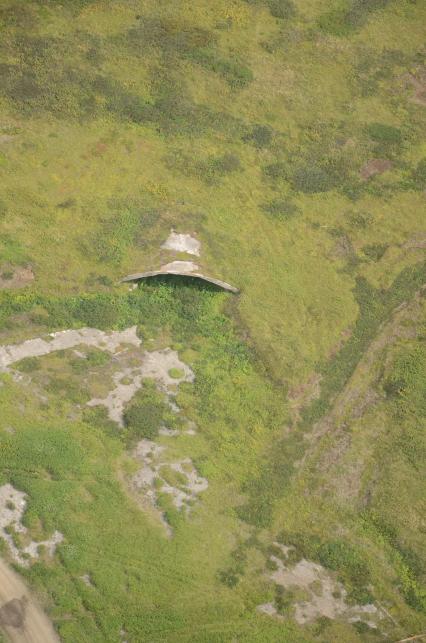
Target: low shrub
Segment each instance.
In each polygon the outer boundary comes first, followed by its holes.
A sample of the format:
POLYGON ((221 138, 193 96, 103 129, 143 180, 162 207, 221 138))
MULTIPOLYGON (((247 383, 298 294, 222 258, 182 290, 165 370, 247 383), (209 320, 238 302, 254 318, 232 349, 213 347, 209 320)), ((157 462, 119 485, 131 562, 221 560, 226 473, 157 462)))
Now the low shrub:
POLYGON ((207 159, 196 164, 195 171, 199 176, 209 184, 213 184, 226 175, 241 169, 240 159, 234 154, 230 153, 226 153, 218 157, 212 156, 207 159))
POLYGON ((411 179, 410 183, 412 187, 416 190, 421 191, 426 190, 426 157, 419 161, 415 169, 411 173, 410 179, 411 179))
POLYGON ((276 162, 263 167, 262 170, 264 176, 272 180, 285 179, 289 177, 289 171, 288 167, 285 163, 281 162, 276 162))
POLYGON ((309 194, 329 191, 337 186, 339 182, 335 175, 327 169, 317 164, 309 164, 296 169, 292 177, 292 185, 295 190, 309 194))
POLYGON ((75 204, 76 206, 76 199, 72 198, 69 198, 65 200, 58 203, 56 207, 62 209, 67 209, 73 207, 75 204))
POLYGON ((293 18, 296 14, 296 9, 294 3, 290 0, 268 0, 268 4, 271 15, 277 18, 284 19, 288 19, 293 18))
POLYGON ((383 123, 374 122, 367 126, 367 132, 370 137, 375 141, 379 143, 390 144, 398 144, 402 142, 402 133, 400 129, 383 123))
POLYGON ((28 357, 21 360, 15 364, 15 368, 21 372, 30 373, 35 371, 39 369, 40 367, 39 359, 35 357, 28 357))
POLYGON ((158 17, 152 17, 147 15, 142 17, 138 24, 127 31, 124 41, 127 47, 131 48, 134 53, 144 56, 147 48, 157 48, 166 56, 181 56, 191 51, 195 48, 205 47, 211 44, 215 41, 215 34, 207 30, 172 18, 158 17))
POLYGON ((272 141, 273 131, 271 127, 267 125, 263 125, 257 124, 253 128, 248 134, 243 137, 244 141, 252 143, 256 147, 260 149, 263 148, 268 147, 272 141))
POLYGON ((83 412, 83 419, 85 423, 100 430, 107 435, 115 438, 119 436, 119 429, 116 422, 110 419, 106 407, 100 405, 93 407, 86 407, 83 412))
POLYGON ((372 244, 363 247, 362 250, 367 257, 373 261, 378 261, 382 258, 386 251, 389 245, 383 244, 372 244))
POLYGON ((237 574, 231 569, 227 569, 219 572, 218 577, 221 583, 232 589, 233 588, 238 584, 239 580, 239 578, 237 574))
POLYGON ((167 406, 163 396, 157 391, 154 384, 145 382, 144 386, 134 397, 130 404, 125 410, 123 417, 125 426, 125 438, 127 442, 132 443, 136 442, 142 438, 153 439, 157 436, 159 431, 167 416, 167 406))
POLYGON ((75 404, 86 403, 89 399, 87 389, 85 389, 80 381, 67 377, 68 378, 60 377, 56 377, 51 379, 46 387, 48 391, 56 395, 59 395, 64 397, 75 404))
POLYGON ((95 367, 99 366, 100 367, 105 365, 110 362, 112 356, 108 352, 96 349, 91 349, 87 354, 86 360, 89 365, 95 367))
POLYGON ((250 68, 242 62, 221 57, 216 51, 209 49, 194 49, 187 53, 185 57, 198 64, 204 68, 221 76, 232 88, 241 89, 247 86, 253 79, 253 74, 250 68))
POLYGON ((342 7, 338 9, 329 11, 321 16, 318 21, 318 29, 336 36, 348 36, 353 32, 359 30, 367 21, 371 13, 385 7, 390 0, 346 0, 342 7))
POLYGON ((370 571, 368 566, 358 550, 351 545, 341 540, 337 541, 333 541, 320 545, 317 552, 317 558, 322 565, 327 568, 338 572, 352 584, 357 590, 358 597, 362 597, 362 602, 368 602, 369 598, 365 593, 365 587, 370 581, 370 571))
POLYGON ((266 203, 261 205, 261 209, 266 213, 278 219, 284 219, 282 220, 290 219, 294 217, 300 213, 300 208, 289 199, 278 199, 266 203))
POLYGON ((2 220, 6 217, 8 210, 6 203, 2 200, 0 198, 0 221, 2 220))

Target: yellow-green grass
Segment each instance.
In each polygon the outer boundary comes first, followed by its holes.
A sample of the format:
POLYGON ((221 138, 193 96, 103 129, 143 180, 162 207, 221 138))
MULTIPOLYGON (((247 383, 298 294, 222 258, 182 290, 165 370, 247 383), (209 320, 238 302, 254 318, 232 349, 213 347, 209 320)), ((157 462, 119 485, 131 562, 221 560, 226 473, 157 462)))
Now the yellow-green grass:
MULTIPOLYGON (((417 571, 419 496, 418 469, 402 455, 398 399, 385 400, 350 425, 358 451, 379 474, 368 512, 341 504, 325 490, 333 474, 316 472, 314 457, 297 477, 293 465, 302 458, 308 442, 303 436, 330 408, 382 325, 420 287, 424 229, 420 214, 424 205, 424 107, 415 101, 406 74, 419 74, 424 36, 425 6, 407 1, 370 3, 349 23, 345 11, 357 1, 294 0, 294 16, 274 18, 273 1, 226 0, 164 3, 144 0, 4 3, 0 9, 0 227, 0 275, 29 262, 36 278, 25 290, 6 293, 1 299, 1 344, 71 326, 93 325, 108 329, 139 323, 141 335, 159 348, 174 342, 196 372, 195 386, 181 387, 178 399, 184 413, 199 425, 199 435, 177 437, 170 452, 178 458, 190 455, 210 486, 187 521, 174 515, 175 539, 166 541, 159 522, 137 507, 119 484, 127 446, 105 419, 75 410, 87 398, 71 385, 80 379, 66 356, 43 358, 29 388, 6 376, 1 390, 1 476, 29 493, 28 526, 63 530, 66 540, 53 564, 38 563, 28 573, 65 641, 116 641, 122 626, 135 641, 361 641, 375 638, 344 623, 318 623, 303 629, 258 615, 254 607, 275 597, 266 575, 267 548, 282 528, 297 534, 307 554, 314 558, 337 537, 368 565, 374 600, 385 601, 398 623, 386 622, 396 636, 423 629, 418 600, 422 572, 417 571), (238 299, 183 285, 151 285, 131 294, 116 282, 125 274, 158 266, 172 256, 159 248, 173 226, 178 232, 196 232, 203 245, 200 264, 207 272, 242 288, 238 299), (295 391, 315 373, 322 374, 320 399, 301 411, 305 423, 288 431, 287 389, 295 391), (392 168, 365 181, 359 171, 373 158, 390 160, 392 168), (370 454, 367 446, 376 426, 386 427, 386 450, 370 454), (404 504, 413 506, 405 534, 396 497, 404 486, 404 504), (70 380, 68 388, 45 384, 51 376, 70 380), (87 587, 78 577, 89 571, 96 588, 87 587), (48 395, 47 405, 37 397, 40 390, 48 395), (233 587, 222 581, 238 577, 233 587)), ((112 371, 100 363, 91 385, 100 395, 112 371)), ((342 576, 348 590, 365 596, 365 587, 354 582, 350 560, 342 576)), ((373 373, 389 372, 392 356, 381 355, 373 373)), ((403 344, 397 349, 418 363, 417 348, 403 344)), ((403 418, 411 437, 418 417, 403 418)), ((354 467, 353 450, 344 465, 354 467)))
MULTIPOLYGON (((366 124, 377 121, 401 127, 409 138, 397 155, 400 162, 413 163, 413 150, 421 144, 417 136, 421 107, 409 102, 410 90, 401 88, 398 72, 413 67, 421 42, 422 7, 405 3, 402 10, 392 6, 372 15, 362 29, 346 38, 311 32, 328 3, 299 3, 296 17, 290 23, 274 18, 264 4, 197 3, 196 9, 186 3, 159 8, 147 1, 138 4, 95 2, 66 7, 29 3, 15 21, 5 18, 5 60, 15 63, 13 37, 28 39, 54 38, 57 72, 43 53, 33 62, 40 81, 60 96, 51 106, 34 102, 20 111, 18 102, 5 99, 2 126, 16 128, 15 140, 2 147, 3 200, 8 212, 2 224, 10 242, 2 254, 9 262, 31 261, 36 271, 36 290, 74 292, 103 287, 95 279, 101 275, 115 282, 125 273, 159 264, 159 245, 171 226, 197 230, 202 238, 205 267, 242 287, 240 318, 275 377, 293 384, 305 380, 317 361, 330 354, 346 329, 353 324, 358 311, 352 295, 353 275, 341 275, 341 261, 330 259, 330 228, 345 227, 344 212, 355 210, 372 214, 367 229, 348 231, 357 256, 364 241, 373 245, 377 238, 390 246, 381 262, 360 265, 359 271, 373 282, 387 287, 401 269, 418 258, 416 251, 400 252, 397 247, 418 231, 420 196, 410 191, 398 192, 396 170, 385 175, 392 194, 386 200, 370 191, 354 203, 334 190, 321 194, 292 193, 290 182, 264 180, 262 167, 281 160, 290 170, 338 140, 347 141, 343 155, 353 181, 361 167, 374 153, 374 146, 365 133, 366 124), (86 85, 99 75, 120 84, 119 90, 154 100, 161 79, 175 83, 192 101, 224 115, 212 129, 191 132, 177 127, 169 136, 161 125, 128 122, 125 111, 107 112, 103 90, 94 93, 95 108, 80 119, 79 96, 87 93, 86 85), (173 38, 178 34, 203 29, 214 39, 215 55, 243 61, 253 71, 253 81, 239 89, 232 88, 223 77, 188 58, 173 38), (202 164, 225 153, 238 156, 242 168, 206 186, 202 164), (301 211, 294 220, 276 221, 261 210, 261 205, 278 198, 292 198, 301 211), (169 33, 143 45, 150 28, 141 34, 139 46, 125 34, 145 21, 162 21, 169 33), (139 230, 131 222, 126 233, 118 213, 133 207, 142 218, 152 209, 160 213, 139 230), (247 138, 255 124, 268 124, 275 132, 271 144, 258 150, 247 138), (372 96, 362 96, 356 74, 372 75, 378 65, 388 71, 375 85, 372 96), (371 70, 356 71, 367 46, 373 61, 371 70), (399 50, 396 63, 383 59, 385 49, 399 50), (79 81, 62 75, 61 69, 78 70, 79 81), (225 115, 234 117, 235 123, 226 125, 225 115), (381 39, 370 36, 379 27, 381 39), (223 20, 230 27, 218 29, 223 20)), ((380 186, 385 176, 372 180, 380 186)))

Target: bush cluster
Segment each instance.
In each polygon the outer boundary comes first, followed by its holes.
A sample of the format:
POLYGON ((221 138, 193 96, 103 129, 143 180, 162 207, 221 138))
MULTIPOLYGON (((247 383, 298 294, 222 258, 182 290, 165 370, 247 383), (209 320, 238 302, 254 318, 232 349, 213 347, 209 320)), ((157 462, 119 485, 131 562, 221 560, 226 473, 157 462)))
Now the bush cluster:
POLYGON ((150 439, 154 439, 158 434, 159 430, 169 414, 165 400, 163 395, 158 392, 154 384, 146 381, 143 386, 133 398, 123 415, 125 427, 125 438, 128 443, 132 444, 143 438, 150 439))

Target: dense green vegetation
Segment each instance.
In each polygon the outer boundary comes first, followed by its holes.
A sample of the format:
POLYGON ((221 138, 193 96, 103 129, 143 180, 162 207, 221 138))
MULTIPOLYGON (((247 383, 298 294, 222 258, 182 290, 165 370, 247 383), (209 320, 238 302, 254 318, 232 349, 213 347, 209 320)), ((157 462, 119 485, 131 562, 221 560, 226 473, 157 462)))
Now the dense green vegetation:
MULTIPOLYGON (((0 376, 0 484, 8 482, 29 495, 24 521, 34 539, 42 539, 58 528, 65 536, 52 559, 46 553, 23 573, 65 642, 170 641, 345 642, 376 641, 385 633, 393 640, 424 630, 426 622, 424 527, 425 398, 424 305, 419 294, 425 281, 423 211, 426 174, 424 135, 424 3, 407 0, 208 0, 165 2, 150 0, 2 0, 0 8, 0 346, 61 330, 86 326, 109 331, 136 326, 143 350, 170 347, 194 370, 195 383, 179 385, 177 414, 151 380, 126 404, 121 430, 102 406, 88 407, 89 398, 106 396, 121 358, 86 346, 84 360, 71 350, 23 359, 0 376), (294 604, 307 596, 271 583, 271 555, 282 556, 279 544, 290 547, 289 562, 307 559, 320 564, 345 587, 350 605, 374 603, 387 611, 379 633, 364 623, 322 617, 302 626, 294 620, 294 604), (126 482, 139 466, 130 453, 141 438, 155 440, 176 461, 190 460, 209 485, 185 515, 160 491, 159 504, 174 531, 170 539, 154 510, 139 499, 126 482), (156 279, 131 290, 117 282, 125 274, 155 267, 172 260, 172 253, 159 248, 171 230, 194 233, 201 242, 200 265, 205 272, 239 286, 242 295, 234 297, 188 279, 156 279), (261 614, 256 607, 271 601, 285 620, 261 614), (172 440, 160 432, 163 426, 178 432, 172 440)), ((167 481, 182 487, 183 475, 169 466, 167 481)), ((168 376, 178 379, 183 373, 172 367, 168 376)))

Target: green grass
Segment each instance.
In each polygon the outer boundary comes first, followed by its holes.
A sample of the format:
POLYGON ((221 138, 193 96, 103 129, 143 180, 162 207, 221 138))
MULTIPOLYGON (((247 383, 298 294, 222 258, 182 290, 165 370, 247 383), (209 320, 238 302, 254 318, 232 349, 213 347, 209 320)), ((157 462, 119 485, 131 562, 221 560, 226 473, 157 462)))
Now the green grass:
POLYGON ((172 416, 155 390, 145 386, 126 410, 126 428, 120 432, 102 407, 85 408, 91 387, 105 390, 115 366, 106 352, 89 350, 86 361, 68 353, 18 362, 22 383, 1 375, 0 473, 31 496, 26 521, 36 535, 59 528, 66 539, 53 563, 40 562, 25 573, 66 641, 117 641, 122 626, 132 641, 375 641, 375 636, 360 626, 322 620, 300 629, 291 618, 293 597, 278 595, 265 576, 270 543, 282 532, 305 555, 339 574, 353 600, 366 600, 368 592, 388 607, 398 624, 385 623, 394 640, 424 628, 420 470, 424 455, 420 430, 422 371, 421 331, 412 325, 412 338, 382 351, 367 374, 380 399, 357 418, 342 418, 350 448, 324 473, 320 454, 340 454, 339 439, 331 431, 311 454, 306 436, 331 411, 383 326, 424 283, 421 213, 425 186, 424 108, 416 102, 406 75, 419 76, 423 59, 425 8, 421 2, 344 0, 248 0, 161 4, 148 0, 4 1, 0 9, 0 276, 0 344, 8 344, 56 330, 86 326, 109 330, 137 325, 144 347, 176 345, 197 376, 193 385, 180 385, 177 401, 184 416, 198 424, 198 434, 175 437, 169 457, 190 458, 210 484, 188 519, 164 503, 177 534, 168 542, 150 511, 142 511, 119 485, 117 471, 130 466, 126 453, 140 435, 165 442, 157 435, 160 424, 185 429, 185 420, 172 416), (150 282, 131 292, 117 282, 126 274, 156 267, 172 259, 159 248, 171 230, 195 233, 201 242, 201 269, 242 289, 238 298, 179 280, 150 282), (8 287, 7 275, 29 264, 36 279, 20 291, 8 287), (360 170, 372 159, 390 160, 391 169, 364 181, 360 170), (286 616, 284 623, 258 614, 255 606, 273 599, 286 616), (359 469, 359 499, 342 502, 339 494, 359 469), (308 383, 320 375, 319 397, 310 399, 308 383), (87 587, 78 577, 89 572, 96 588, 87 587))

